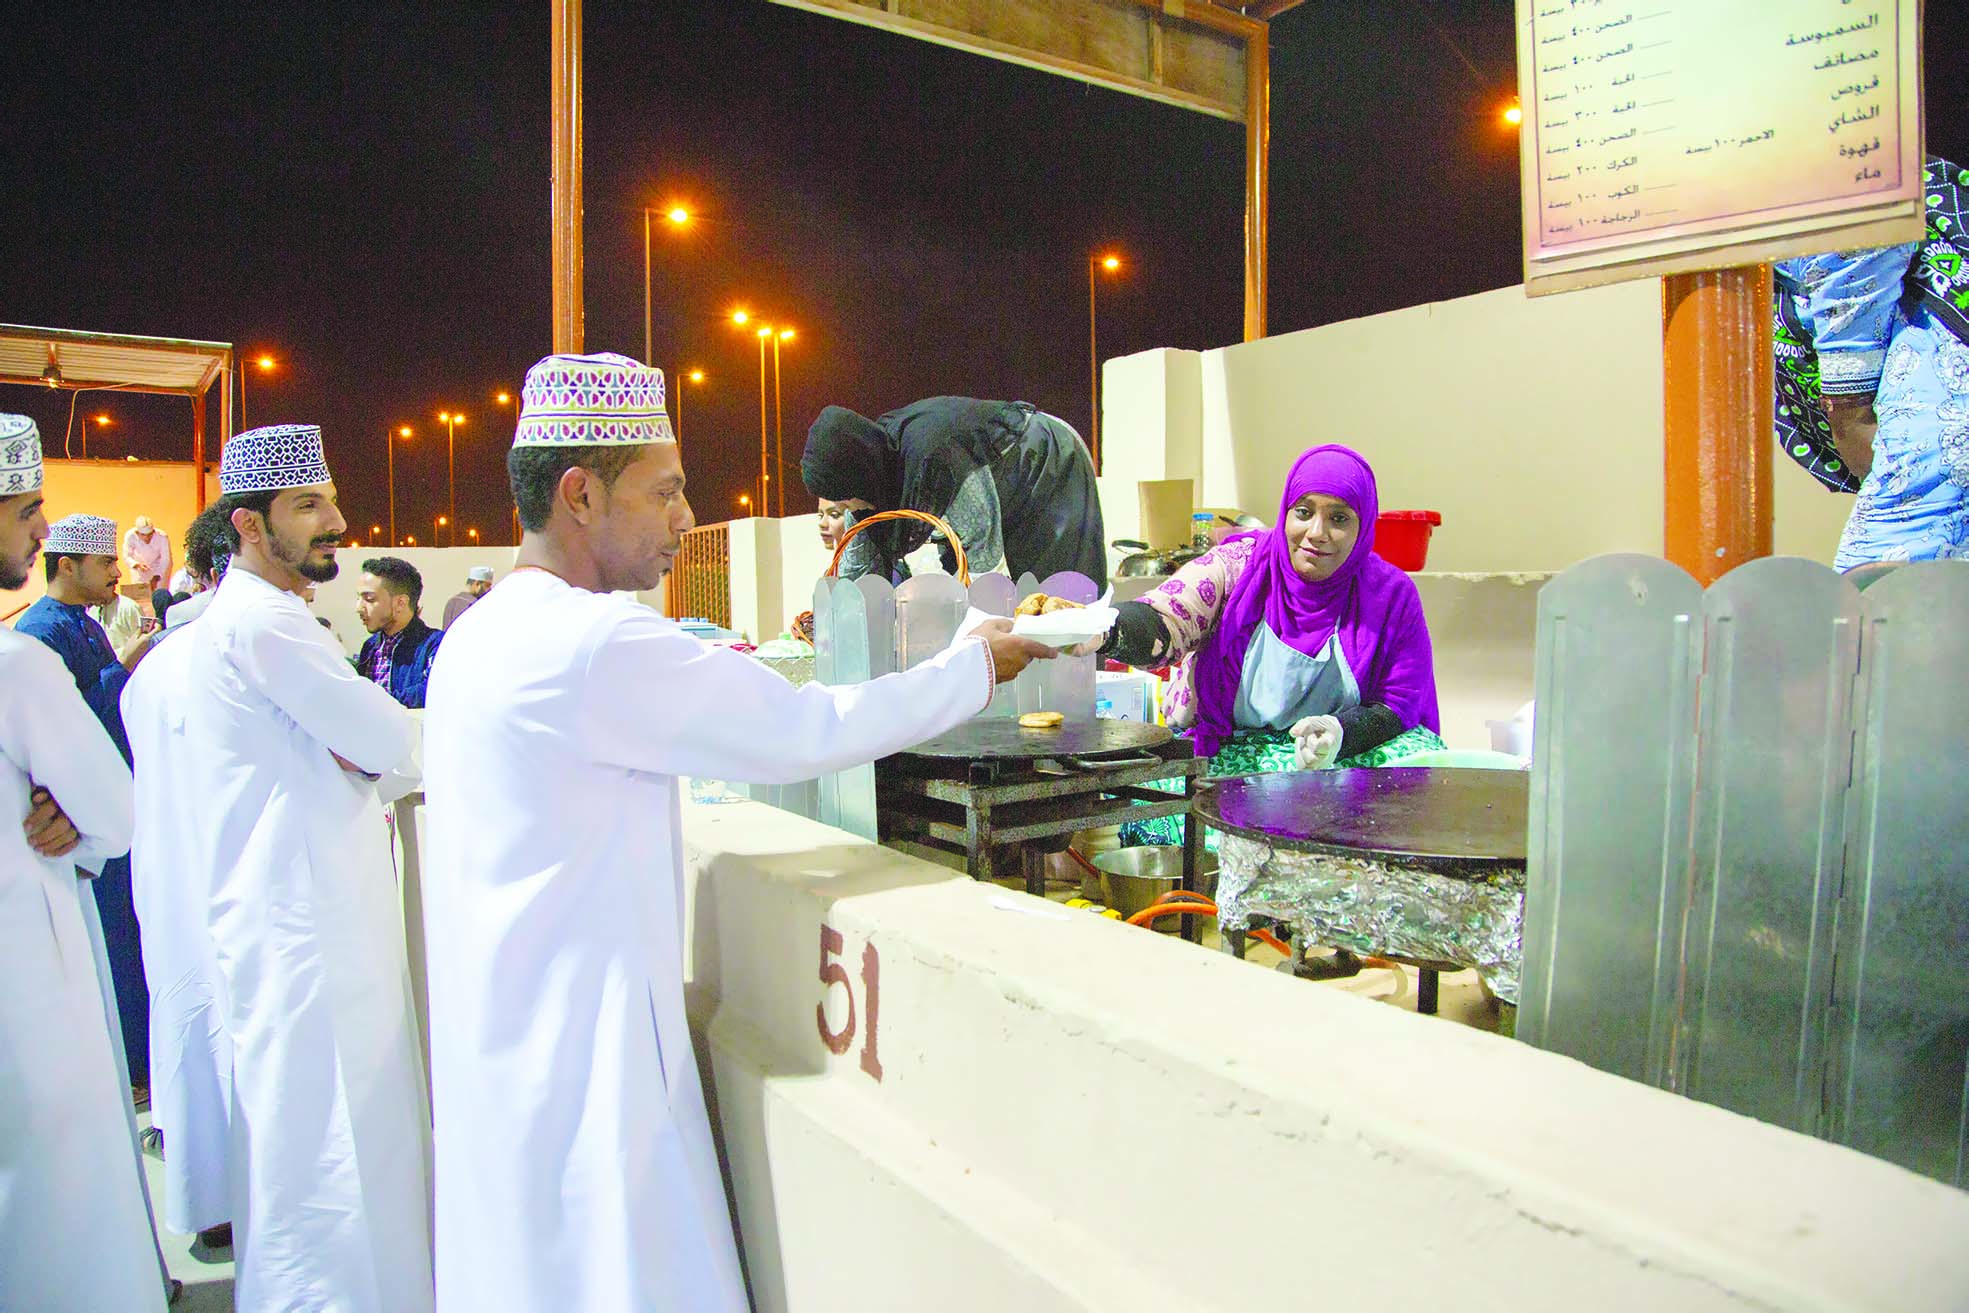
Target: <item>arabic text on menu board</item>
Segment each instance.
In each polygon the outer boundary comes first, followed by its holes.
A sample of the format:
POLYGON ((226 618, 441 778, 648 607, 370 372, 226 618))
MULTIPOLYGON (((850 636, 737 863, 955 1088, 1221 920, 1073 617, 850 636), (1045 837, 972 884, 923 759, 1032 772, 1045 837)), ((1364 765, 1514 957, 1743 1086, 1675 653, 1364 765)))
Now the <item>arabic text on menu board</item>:
POLYGON ((1672 228, 1724 227, 1750 212, 1894 192, 1901 184, 1899 52, 1901 6, 1890 0, 1532 0, 1533 118, 1539 246, 1557 252, 1572 244, 1672 228))

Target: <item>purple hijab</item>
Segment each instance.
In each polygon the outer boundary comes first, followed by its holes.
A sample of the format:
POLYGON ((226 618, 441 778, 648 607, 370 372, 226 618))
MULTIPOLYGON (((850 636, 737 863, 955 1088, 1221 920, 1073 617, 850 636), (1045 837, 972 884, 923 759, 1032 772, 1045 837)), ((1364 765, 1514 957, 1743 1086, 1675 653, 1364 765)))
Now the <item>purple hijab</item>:
POLYGON ((1233 718, 1246 653, 1258 624, 1265 621, 1280 640, 1301 653, 1315 656, 1336 631, 1342 652, 1359 686, 1362 703, 1384 703, 1396 713, 1406 730, 1421 726, 1440 731, 1430 640, 1415 584, 1403 571, 1372 553, 1379 500, 1373 470, 1359 454, 1341 445, 1322 445, 1302 453, 1288 474, 1275 526, 1240 536, 1255 539, 1252 555, 1196 659, 1194 682, 1199 705, 1194 739, 1199 753, 1212 754, 1237 730, 1233 718), (1292 507, 1312 493, 1339 498, 1357 513, 1360 528, 1349 557, 1327 580, 1306 582, 1293 567, 1285 529, 1292 507))

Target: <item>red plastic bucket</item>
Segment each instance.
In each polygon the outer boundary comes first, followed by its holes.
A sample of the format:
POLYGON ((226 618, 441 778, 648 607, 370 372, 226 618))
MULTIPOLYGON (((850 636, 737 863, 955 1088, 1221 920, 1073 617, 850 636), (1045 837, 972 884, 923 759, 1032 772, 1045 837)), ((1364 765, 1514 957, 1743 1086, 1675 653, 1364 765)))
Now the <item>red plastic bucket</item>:
POLYGON ((1404 571, 1416 572, 1425 569, 1429 541, 1434 527, 1442 523, 1441 513, 1429 510, 1396 510, 1381 512, 1378 517, 1373 548, 1375 553, 1404 571))

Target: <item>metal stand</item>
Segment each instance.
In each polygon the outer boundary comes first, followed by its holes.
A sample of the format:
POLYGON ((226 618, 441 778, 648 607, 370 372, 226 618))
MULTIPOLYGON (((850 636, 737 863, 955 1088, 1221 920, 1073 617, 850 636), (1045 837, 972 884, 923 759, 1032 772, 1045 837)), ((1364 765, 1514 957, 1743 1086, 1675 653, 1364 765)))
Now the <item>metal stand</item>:
MULTIPOLYGON (((995 855, 1015 852, 1026 891, 1039 897, 1045 894, 1046 855, 1066 849, 1073 833, 1090 828, 1174 815, 1188 816, 1208 759, 1196 759, 1187 740, 1173 740, 1111 760, 1083 758, 993 759, 954 763, 904 754, 877 764, 877 785, 883 838, 904 838, 965 856, 967 873, 976 879, 991 880, 995 855), (1154 781, 1183 781, 1181 795, 1143 787, 1154 781)), ((1200 826, 1187 822, 1181 888, 1194 892, 1199 857, 1203 850, 1200 826)), ((1193 943, 1200 939, 1199 917, 1183 916, 1182 935, 1193 943)))

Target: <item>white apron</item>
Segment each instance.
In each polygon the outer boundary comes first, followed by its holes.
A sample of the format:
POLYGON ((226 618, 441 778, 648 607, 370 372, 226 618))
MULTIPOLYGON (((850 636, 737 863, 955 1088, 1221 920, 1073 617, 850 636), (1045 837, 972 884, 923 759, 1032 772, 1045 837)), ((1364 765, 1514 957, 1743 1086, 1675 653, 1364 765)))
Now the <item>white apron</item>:
POLYGON ((1334 715, 1361 705, 1358 683, 1344 656, 1337 630, 1317 654, 1304 654, 1278 638, 1267 622, 1259 621, 1248 644, 1233 714, 1235 728, 1286 730, 1306 716, 1334 715))

